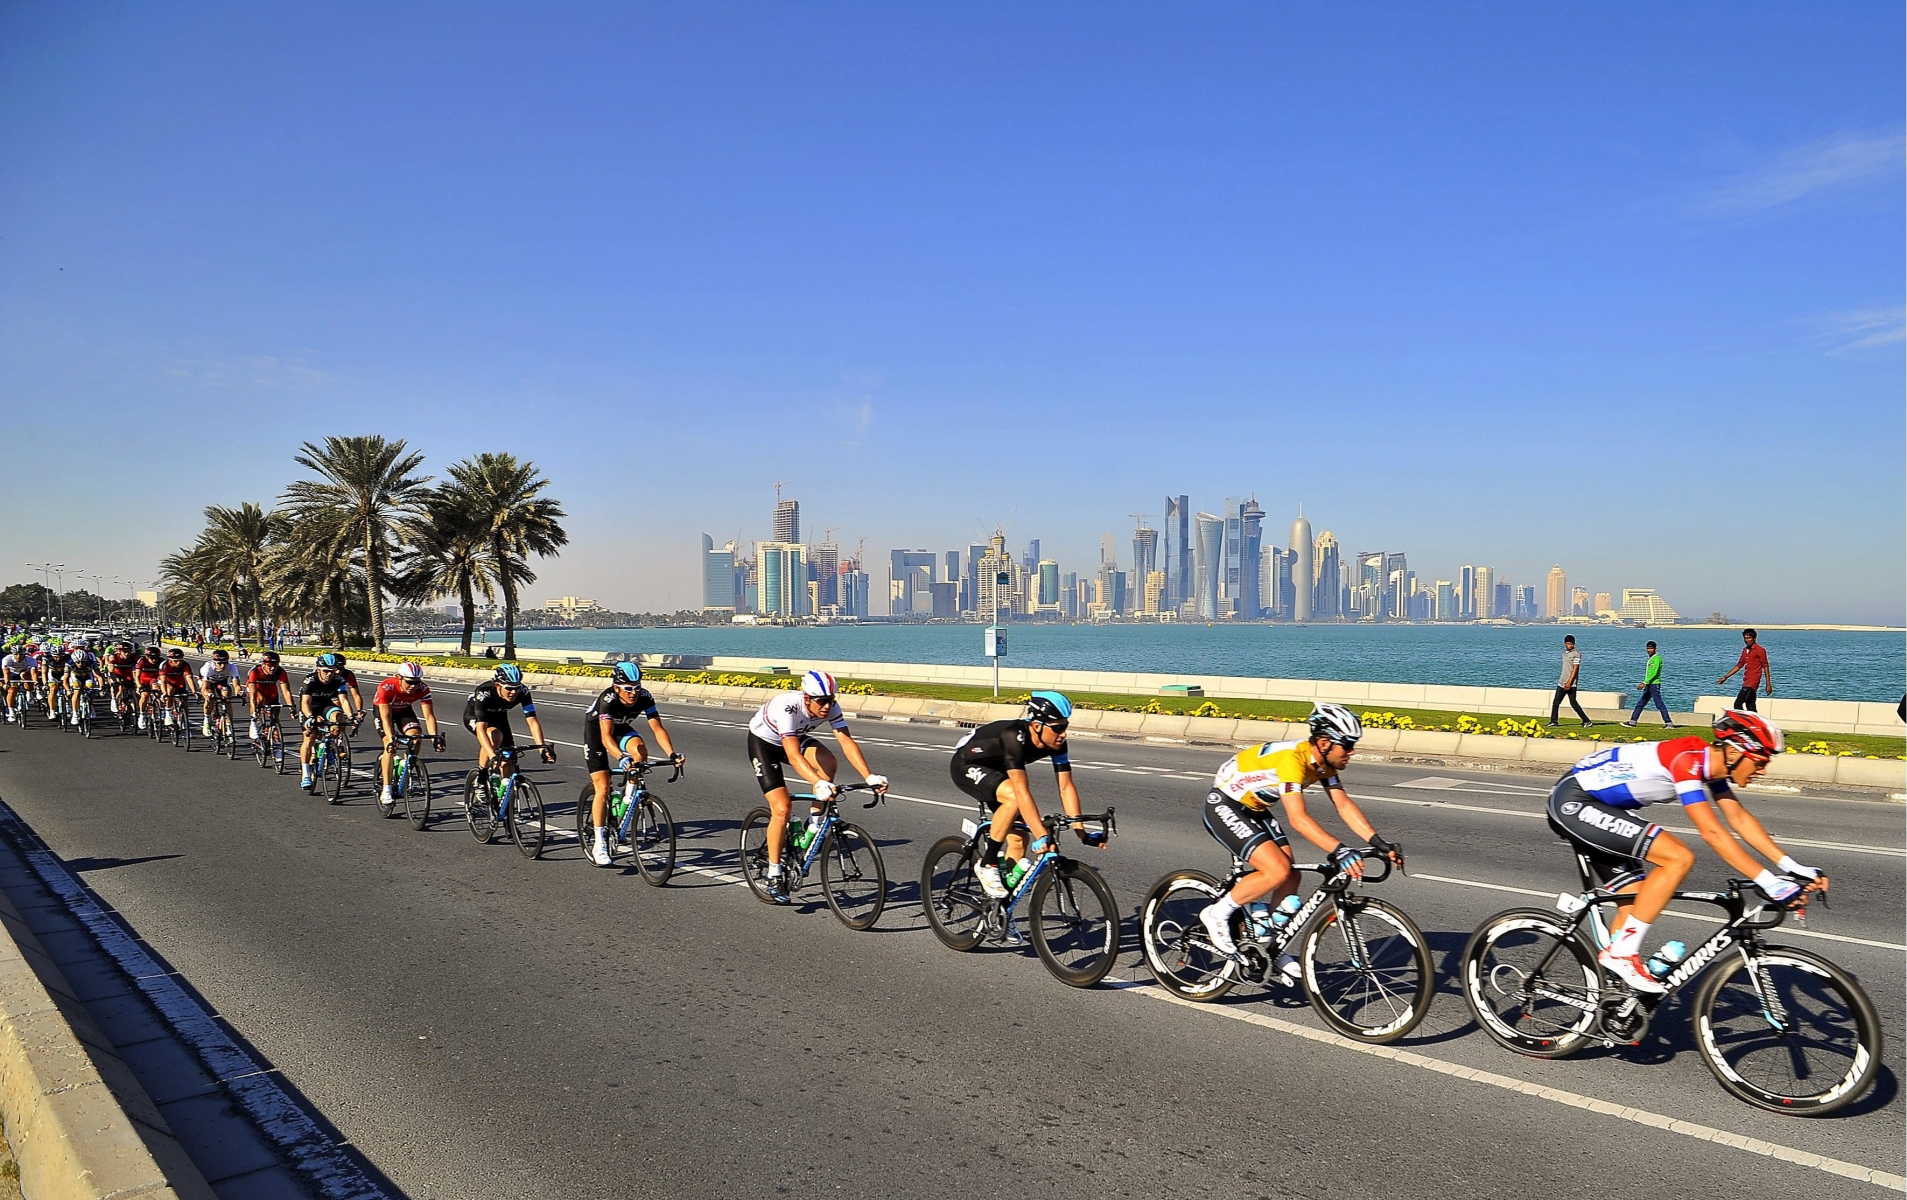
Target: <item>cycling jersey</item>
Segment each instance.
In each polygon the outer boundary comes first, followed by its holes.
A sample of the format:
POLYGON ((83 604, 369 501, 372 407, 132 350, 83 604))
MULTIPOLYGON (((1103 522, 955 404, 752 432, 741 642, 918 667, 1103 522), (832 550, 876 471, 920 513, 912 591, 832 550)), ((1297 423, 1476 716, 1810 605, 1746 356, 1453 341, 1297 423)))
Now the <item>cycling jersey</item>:
POLYGON ((232 684, 238 682, 237 668, 229 663, 221 664, 214 660, 209 660, 201 666, 199 674, 204 682, 211 685, 224 684, 232 684))
POLYGON ((322 713, 327 707, 337 704, 339 696, 344 692, 346 685, 342 673, 334 672, 329 680, 321 679, 315 671, 305 678, 298 693, 301 698, 311 698, 314 702, 311 706, 313 713, 322 713))
POLYGON ((0 659, 0 671, 11 677, 24 677, 31 674, 36 668, 37 664, 29 655, 14 653, 0 659))
POLYGON ((158 677, 165 683, 182 687, 186 685, 190 677, 190 666, 182 659, 175 660, 169 658, 162 661, 157 668, 158 677))
POLYGON ((506 698, 501 695, 498 684, 493 680, 482 684, 472 693, 467 702, 464 718, 467 727, 477 723, 507 728, 509 709, 521 706, 526 717, 536 715, 531 690, 527 685, 518 685, 515 698, 506 698))
POLYGON ((149 686, 157 683, 163 661, 159 659, 154 659, 141 656, 136 662, 136 673, 140 684, 149 686))
POLYGON ((394 675, 380 682, 374 694, 373 707, 388 705, 392 710, 394 715, 410 709, 413 704, 432 699, 428 685, 421 681, 416 682, 414 692, 407 681, 394 675))
POLYGON ((1707 779, 1709 743, 1697 735, 1655 742, 1624 745, 1595 753, 1579 761, 1568 773, 1589 797, 1614 808, 1632 809, 1678 799, 1684 806, 1733 796, 1726 779, 1707 779))
POLYGON ((1024 719, 1007 719, 989 723, 974 730, 956 744, 954 759, 961 767, 975 766, 1001 772, 1024 770, 1029 763, 1050 757, 1056 774, 1071 771, 1067 745, 1063 738, 1057 748, 1049 750, 1035 744, 1029 732, 1029 722, 1024 719))
POLYGON ((99 666, 97 659, 88 651, 80 651, 70 657, 66 668, 72 676, 82 679, 90 678, 99 666))
POLYGON ((586 713, 586 736, 600 736, 600 720, 609 719, 618 736, 627 731, 637 718, 655 719, 659 715, 652 694, 645 688, 639 688, 634 698, 626 703, 612 686, 601 692, 586 713))
POLYGON ((278 685, 289 686, 288 677, 282 667, 268 667, 263 664, 252 666, 246 677, 245 683, 254 690, 274 697, 278 695, 278 685))
POLYGON ((804 693, 790 691, 774 697, 761 706, 749 721, 748 730, 762 741, 778 745, 784 737, 804 738, 813 730, 825 724, 837 730, 847 730, 847 722, 837 702, 831 702, 826 712, 820 717, 810 716, 806 709, 804 693))
POLYGON ((1216 774, 1212 788, 1251 810, 1261 809, 1314 784, 1321 784, 1327 789, 1343 790, 1341 780, 1334 770, 1320 760, 1308 742, 1291 741, 1264 744, 1242 751, 1226 762, 1216 774))
POLYGON ((139 656, 135 653, 126 653, 115 651, 107 656, 106 663, 111 673, 122 678, 130 676, 139 660, 139 656))
POLYGON ((64 651, 59 652, 50 652, 42 656, 39 663, 49 680, 59 680, 64 674, 70 658, 64 651))

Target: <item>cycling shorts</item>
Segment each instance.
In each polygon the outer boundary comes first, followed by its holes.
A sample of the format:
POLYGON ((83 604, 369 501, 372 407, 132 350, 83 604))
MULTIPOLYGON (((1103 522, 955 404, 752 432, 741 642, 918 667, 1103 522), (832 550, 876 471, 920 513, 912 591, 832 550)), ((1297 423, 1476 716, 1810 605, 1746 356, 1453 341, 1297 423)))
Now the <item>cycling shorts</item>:
POLYGON ((998 789, 1008 778, 1006 772, 977 763, 963 762, 961 756, 957 754, 950 758, 950 773, 953 783, 960 791, 977 800, 990 813, 999 809, 998 789))
MULTIPOLYGON (((781 743, 772 743, 760 738, 751 731, 747 735, 749 757, 761 791, 765 796, 777 789, 786 787, 783 768, 787 766, 787 759, 781 743)), ((804 736, 799 739, 799 748, 804 752, 819 745, 813 738, 804 736)))
POLYGON ((1662 833, 1662 826, 1638 819, 1638 810, 1613 807, 1590 796, 1572 774, 1561 779, 1552 789, 1545 807, 1550 828, 1576 848, 1587 854, 1597 869, 1610 874, 1648 870, 1646 859, 1655 839, 1662 833))
POLYGON ((395 733, 400 734, 408 734, 412 727, 421 726, 421 720, 411 706, 405 706, 391 709, 389 725, 385 727, 381 716, 377 717, 380 725, 387 735, 395 733))
MULTIPOLYGON (((488 726, 494 750, 513 749, 515 745, 512 727, 507 720, 495 724, 481 723, 488 726)), ((478 722, 470 722, 466 726, 474 735, 478 722)))
POLYGON ((632 739, 636 739, 640 736, 633 730, 621 730, 616 739, 616 750, 614 755, 602 744, 597 720, 585 718, 584 740, 585 770, 591 774, 610 771, 619 758, 627 753, 626 748, 632 739))
POLYGON ((1208 794, 1203 813, 1203 820, 1207 831, 1241 862, 1248 861, 1255 851, 1268 842, 1275 844, 1289 857, 1289 840, 1274 812, 1264 809, 1251 809, 1222 791, 1214 789, 1208 794))

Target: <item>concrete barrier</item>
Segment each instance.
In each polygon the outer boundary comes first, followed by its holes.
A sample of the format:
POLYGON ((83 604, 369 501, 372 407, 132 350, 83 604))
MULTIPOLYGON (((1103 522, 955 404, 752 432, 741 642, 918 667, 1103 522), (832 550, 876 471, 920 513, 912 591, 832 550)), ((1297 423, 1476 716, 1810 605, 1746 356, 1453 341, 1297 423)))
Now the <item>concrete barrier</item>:
MULTIPOLYGON (((1762 696, 1757 698, 1757 711, 1783 727, 1826 733, 1850 733, 1907 739, 1907 726, 1902 723, 1894 703, 1794 699, 1762 696)), ((1710 719, 1733 706, 1734 697, 1702 696, 1696 699, 1694 712, 1710 719)))

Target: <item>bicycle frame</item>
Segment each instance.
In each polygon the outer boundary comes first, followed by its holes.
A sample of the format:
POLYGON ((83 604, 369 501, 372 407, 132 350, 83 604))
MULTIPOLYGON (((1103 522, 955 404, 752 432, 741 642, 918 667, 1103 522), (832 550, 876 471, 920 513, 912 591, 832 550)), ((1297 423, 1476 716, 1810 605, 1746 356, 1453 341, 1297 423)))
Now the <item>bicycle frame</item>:
MULTIPOLYGON (((1043 852, 1018 882, 1009 896, 1000 900, 988 899, 988 903, 1004 913, 1011 915, 1023 899, 1029 896, 1041 876, 1053 868, 1065 866, 1069 861, 1053 847, 1043 852)), ((1116 835, 1116 808, 1110 807, 1103 813, 1074 817, 1063 814, 1049 814, 1044 819, 1051 833, 1087 824, 1100 824, 1108 839, 1116 835)), ((982 833, 987 827, 986 821, 976 822, 969 818, 962 821, 963 832, 968 835, 970 847, 974 848, 974 862, 978 862, 978 847, 982 833)), ((1024 821, 1016 818, 1009 830, 1026 838, 1031 832, 1024 821)))
POLYGON ((671 759, 650 759, 633 765, 630 769, 622 772, 623 781, 620 789, 624 810, 616 825, 618 841, 627 844, 635 815, 642 802, 652 795, 644 782, 644 778, 649 771, 665 766, 674 766, 669 782, 674 782, 682 776, 682 766, 671 759))
MULTIPOLYGON (((797 822, 792 818, 783 840, 784 868, 791 865, 804 880, 818 858, 823 846, 837 825, 843 822, 838 812, 839 794, 868 789, 869 785, 856 785, 845 785, 836 789, 836 794, 825 801, 817 801, 811 792, 791 794, 791 801, 807 800, 811 805, 820 802, 823 806, 823 822, 798 860, 791 864, 787 861, 786 852, 793 847, 793 830, 797 822)), ((884 793, 879 793, 862 808, 872 808, 884 801, 884 793)))

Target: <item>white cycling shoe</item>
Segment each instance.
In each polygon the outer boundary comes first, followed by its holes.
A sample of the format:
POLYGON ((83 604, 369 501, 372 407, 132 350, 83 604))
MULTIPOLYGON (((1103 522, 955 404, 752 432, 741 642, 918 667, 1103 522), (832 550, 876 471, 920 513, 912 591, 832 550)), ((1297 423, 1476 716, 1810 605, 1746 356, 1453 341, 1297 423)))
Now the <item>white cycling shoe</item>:
POLYGON ((1662 994, 1668 990, 1647 968, 1639 954, 1617 955, 1612 950, 1604 949, 1597 956, 1598 965, 1606 971, 1627 983, 1631 989, 1639 993, 1662 994))
POLYGON ((1279 978, 1288 986, 1297 986, 1301 984, 1303 979, 1302 966, 1294 955, 1287 953, 1279 956, 1276 966, 1276 972, 1279 978))
POLYGON ((974 868, 975 875, 987 896, 996 900, 1005 899, 1009 894, 998 866, 981 863, 974 868))
POLYGON ((599 828, 595 830, 594 840, 589 852, 589 859, 595 866, 606 867, 612 865, 613 857, 609 846, 606 828, 599 828))
POLYGON ((1199 919, 1213 948, 1219 953, 1229 958, 1237 955, 1237 948, 1232 938, 1229 927, 1230 914, 1219 915, 1215 905, 1202 909, 1199 914, 1199 919))

